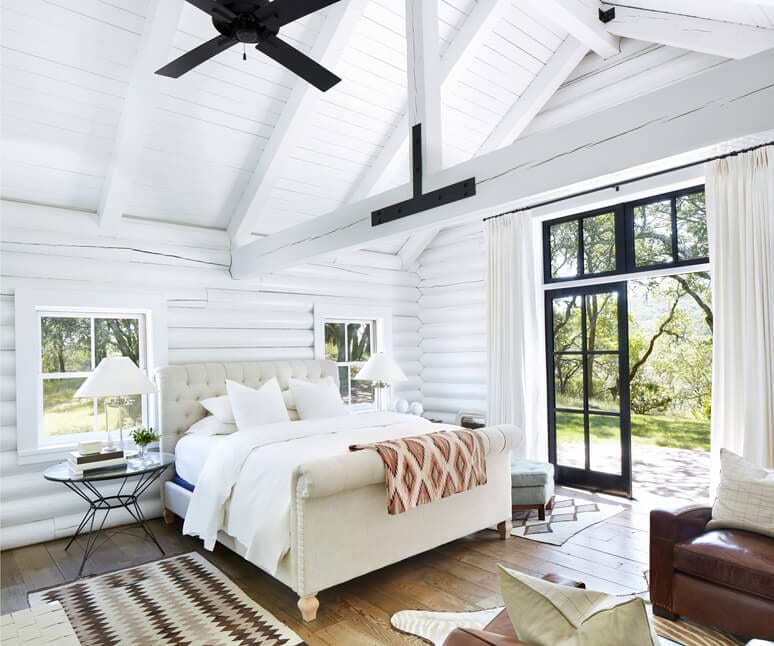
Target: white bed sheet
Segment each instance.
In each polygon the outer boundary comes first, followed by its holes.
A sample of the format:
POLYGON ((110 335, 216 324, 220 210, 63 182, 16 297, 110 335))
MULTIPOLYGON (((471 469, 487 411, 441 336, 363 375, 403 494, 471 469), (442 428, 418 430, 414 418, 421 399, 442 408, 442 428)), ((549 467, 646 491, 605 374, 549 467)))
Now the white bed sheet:
POLYGON ((175 447, 175 470, 178 476, 192 485, 196 486, 208 457, 223 441, 228 435, 212 435, 188 434, 179 439, 175 447))

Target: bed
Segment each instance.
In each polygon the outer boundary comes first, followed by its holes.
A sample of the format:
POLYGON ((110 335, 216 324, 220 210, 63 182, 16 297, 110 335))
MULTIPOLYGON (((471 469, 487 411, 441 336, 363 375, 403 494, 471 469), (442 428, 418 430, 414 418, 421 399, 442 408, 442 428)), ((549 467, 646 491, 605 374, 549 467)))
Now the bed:
MULTIPOLYGON (((305 621, 314 620, 319 605, 316 596, 320 591, 482 529, 496 525, 503 539, 510 535, 510 454, 512 442, 521 441, 514 427, 503 425, 482 429, 486 456, 487 484, 390 517, 386 512, 383 462, 374 451, 341 452, 319 458, 314 451, 329 452, 330 443, 349 441, 337 434, 298 439, 289 452, 301 456, 289 476, 289 492, 282 487, 256 487, 265 497, 267 491, 280 498, 288 497, 286 526, 271 516, 286 546, 275 563, 264 555, 256 555, 253 547, 220 527, 216 539, 294 590, 299 596, 298 606, 305 621), (307 441, 316 442, 316 448, 305 445, 307 441)), ((226 394, 226 378, 256 388, 275 376, 283 390, 291 378, 315 382, 329 376, 338 381, 336 365, 330 361, 290 361, 190 364, 163 367, 156 374, 159 391, 159 426, 162 450, 171 453, 190 426, 207 414, 198 401, 226 394)), ((396 432, 396 436, 428 432, 445 428, 418 417, 374 413, 371 417, 351 414, 341 425, 350 425, 340 433, 367 435, 372 441, 379 439, 378 432, 396 432)), ((208 494, 205 456, 229 441, 218 435, 208 446, 208 440, 192 441, 188 435, 181 445, 181 467, 189 483, 192 478, 200 496, 208 494)), ((164 519, 171 523, 176 515, 186 520, 193 495, 190 486, 177 477, 162 484, 164 519)), ((239 480, 227 505, 242 505, 239 517, 249 516, 260 526, 262 509, 253 509, 251 514, 244 514, 244 492, 239 500, 239 480)), ((247 460, 263 460, 262 452, 275 447, 255 448, 242 444, 247 460)), ((236 478, 260 477, 259 469, 247 462, 236 478)), ((321 429, 334 423, 330 420, 318 420, 321 429)), ((291 424, 310 425, 312 419, 291 424)))

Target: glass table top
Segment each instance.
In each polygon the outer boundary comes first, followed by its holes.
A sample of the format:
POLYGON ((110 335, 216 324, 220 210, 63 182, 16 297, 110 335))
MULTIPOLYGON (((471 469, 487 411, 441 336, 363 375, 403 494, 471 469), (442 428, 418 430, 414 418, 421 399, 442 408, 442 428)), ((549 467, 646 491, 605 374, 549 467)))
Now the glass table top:
POLYGON ((99 480, 106 480, 141 475, 165 468, 174 462, 174 454, 155 452, 149 452, 142 456, 128 457, 125 465, 97 470, 93 472, 81 474, 74 473, 67 462, 63 462, 48 468, 43 474, 45 479, 53 481, 66 482, 73 482, 99 480))

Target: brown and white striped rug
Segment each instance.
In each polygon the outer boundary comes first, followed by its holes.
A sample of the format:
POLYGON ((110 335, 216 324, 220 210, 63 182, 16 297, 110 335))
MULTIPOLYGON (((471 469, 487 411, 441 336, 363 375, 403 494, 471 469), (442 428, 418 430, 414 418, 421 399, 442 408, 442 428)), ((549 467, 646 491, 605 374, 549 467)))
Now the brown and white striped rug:
POLYGON ((191 553, 71 583, 29 594, 30 606, 57 600, 61 603, 80 641, 84 646, 141 645, 173 645, 298 646, 304 644, 302 639, 267 611, 253 601, 236 585, 200 554, 191 553))

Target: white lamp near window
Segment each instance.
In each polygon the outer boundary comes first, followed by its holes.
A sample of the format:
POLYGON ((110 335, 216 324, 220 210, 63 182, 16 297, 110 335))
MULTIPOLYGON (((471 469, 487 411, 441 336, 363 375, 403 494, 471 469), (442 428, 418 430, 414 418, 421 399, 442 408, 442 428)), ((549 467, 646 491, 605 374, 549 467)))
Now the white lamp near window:
MULTIPOLYGON (((107 406, 118 406, 121 412, 121 407, 129 405, 133 400, 133 395, 146 394, 156 392, 156 387, 143 371, 137 367, 130 357, 107 357, 103 359, 92 373, 74 394, 73 398, 110 398, 105 400, 105 422, 107 434, 107 449, 114 449, 108 422, 107 406)), ((119 416, 119 429, 121 446, 123 450, 122 420, 122 412, 119 416)))
POLYGON ((407 381, 407 378, 399 366, 388 356, 383 353, 372 354, 372 356, 353 379, 372 381, 375 391, 375 396, 378 410, 386 410, 388 402, 388 391, 392 382, 407 381))

